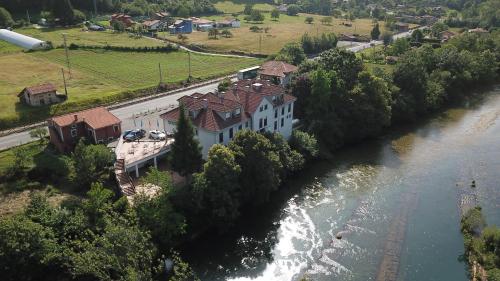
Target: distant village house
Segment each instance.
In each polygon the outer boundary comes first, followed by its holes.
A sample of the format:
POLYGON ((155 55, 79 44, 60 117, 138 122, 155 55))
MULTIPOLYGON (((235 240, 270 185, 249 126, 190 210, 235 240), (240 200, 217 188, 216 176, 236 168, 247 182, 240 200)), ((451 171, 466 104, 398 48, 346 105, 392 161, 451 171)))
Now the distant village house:
POLYGON ((269 61, 264 63, 261 67, 259 71, 260 79, 263 80, 268 80, 272 82, 283 86, 287 86, 291 82, 292 76, 299 68, 295 66, 281 61, 269 61))
POLYGON ((116 22, 121 22, 126 28, 130 27, 136 23, 132 20, 131 16, 123 14, 114 14, 112 15, 111 16, 110 24, 111 26, 116 22))
POLYGON ((192 33, 193 29, 193 23, 191 19, 179 19, 181 20, 176 20, 173 24, 169 26, 169 32, 172 34, 185 34, 192 33))
POLYGON ((74 148, 80 138, 84 137, 95 144, 105 144, 115 140, 121 136, 121 121, 104 107, 99 107, 82 111, 54 117, 47 120, 50 138, 50 142, 61 152, 71 152, 74 148))
POLYGON ((65 96, 58 93, 56 87, 50 83, 29 87, 24 88, 18 95, 20 101, 25 103, 31 106, 39 106, 52 104, 57 103, 63 100, 65 96))
POLYGON ((227 18, 223 20, 216 23, 217 28, 239 28, 241 27, 241 23, 238 19, 234 18, 227 18))

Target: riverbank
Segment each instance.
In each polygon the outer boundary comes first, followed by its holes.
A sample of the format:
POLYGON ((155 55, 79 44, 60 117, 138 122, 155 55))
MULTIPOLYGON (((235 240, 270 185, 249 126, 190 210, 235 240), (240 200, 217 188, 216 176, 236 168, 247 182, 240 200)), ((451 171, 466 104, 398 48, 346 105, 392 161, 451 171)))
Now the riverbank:
POLYGON ((500 101, 498 89, 473 99, 465 100, 461 106, 452 106, 416 124, 386 132, 383 136, 360 143, 347 146, 337 151, 334 159, 314 163, 290 180, 272 196, 271 201, 257 210, 247 212, 228 235, 206 235, 184 247, 183 251, 204 280, 296 280, 305 275, 314 280, 368 280, 380 274, 384 255, 389 252, 384 245, 391 240, 391 225, 397 222, 402 213, 406 215, 404 237, 398 238, 401 244, 401 252, 391 256, 398 261, 397 272, 398 280, 467 280, 464 264, 456 260, 463 252, 463 241, 460 233, 458 205, 449 195, 456 193, 455 182, 470 182, 472 177, 477 180, 480 197, 491 216, 500 218, 495 206, 500 201, 494 190, 495 159, 499 156, 495 136, 500 130, 496 114, 500 101), (412 192, 416 193, 413 207, 407 203, 412 192), (347 229, 341 240, 336 239, 335 234, 347 229), (485 204, 484 199, 493 201, 485 204))

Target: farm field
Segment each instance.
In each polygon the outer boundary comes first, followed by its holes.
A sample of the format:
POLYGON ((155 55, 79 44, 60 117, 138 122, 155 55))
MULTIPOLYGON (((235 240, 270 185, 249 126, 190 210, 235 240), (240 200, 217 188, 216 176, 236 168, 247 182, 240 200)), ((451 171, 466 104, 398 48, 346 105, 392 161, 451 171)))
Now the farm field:
POLYGON ((63 45, 63 39, 62 34, 65 33, 67 38, 67 44, 69 45, 73 43, 81 45, 87 45, 104 46, 108 45, 113 46, 144 47, 153 47, 166 45, 162 42, 147 38, 138 38, 131 36, 126 33, 117 33, 108 30, 104 31, 85 31, 80 28, 49 28, 45 29, 27 28, 15 29, 16 32, 42 40, 52 42, 54 47, 63 45))
MULTIPOLYGON (((9 120, 14 124, 38 121, 54 114, 59 114, 69 111, 74 111, 86 106, 95 105, 126 98, 126 95, 119 95, 125 91, 141 89, 156 86, 159 82, 159 76, 158 63, 161 63, 163 72, 163 82, 178 82, 186 80, 188 76, 188 54, 182 51, 167 53, 149 53, 123 52, 96 50, 91 51, 83 50, 70 50, 70 57, 72 72, 72 79, 68 79, 68 74, 66 70, 69 97, 66 102, 48 107, 41 107, 33 108, 20 103, 17 95, 24 87, 48 82, 55 84, 60 92, 64 92, 61 68, 67 68, 63 49, 53 49, 55 50, 27 53, 20 52, 4 54, 0 54, 2 65, 0 69, 0 123, 9 120)), ((191 59, 192 77, 204 79, 235 73, 239 69, 259 64, 263 60, 255 59, 220 57, 192 54, 191 59)))
MULTIPOLYGON (((264 13, 265 17, 264 22, 260 24, 250 23, 242 21, 241 28, 234 28, 229 30, 233 33, 233 38, 227 38, 221 37, 217 39, 208 39, 208 32, 195 32, 187 35, 186 44, 194 44, 199 45, 209 50, 222 51, 227 52, 231 50, 252 53, 273 54, 278 52, 286 43, 290 42, 299 41, 302 35, 306 33, 313 35, 332 32, 339 34, 343 33, 350 34, 355 33, 368 36, 373 26, 371 19, 358 19, 352 22, 334 18, 331 25, 323 25, 320 21, 323 16, 306 14, 300 14, 297 16, 290 16, 281 14, 278 21, 271 20, 269 13, 264 13), (254 25, 263 28, 270 28, 267 33, 262 32, 258 33, 250 31, 248 28, 254 25), (310 16, 314 18, 314 22, 311 24, 304 23, 305 19, 310 16), (341 23, 352 23, 351 28, 341 23)), ((176 36, 170 35, 166 35, 166 38, 176 42, 181 42, 176 36)), ((215 20, 220 20, 225 16, 213 16, 208 18, 215 20)), ((381 30, 385 29, 381 24, 381 30)))

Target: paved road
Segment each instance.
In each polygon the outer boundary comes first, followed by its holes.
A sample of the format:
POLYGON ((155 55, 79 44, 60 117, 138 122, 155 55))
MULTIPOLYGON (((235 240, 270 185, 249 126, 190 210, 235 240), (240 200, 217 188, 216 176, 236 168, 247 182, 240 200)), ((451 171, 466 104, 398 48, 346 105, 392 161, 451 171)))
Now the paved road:
MULTIPOLYGON (((373 40, 371 41, 366 43, 362 43, 358 45, 347 49, 348 50, 356 53, 360 51, 371 47, 374 46, 383 44, 383 41, 379 40, 373 40)), ((393 35, 393 40, 396 40, 401 38, 405 38, 411 36, 412 31, 407 31, 409 32, 405 32, 396 34, 393 35)), ((425 27, 422 27, 418 29, 421 29, 425 27)))
MULTIPOLYGON (((171 107, 177 105, 177 99, 183 96, 191 94, 195 92, 205 93, 213 91, 217 88, 218 82, 207 85, 154 99, 112 110, 111 111, 112 113, 122 120, 122 130, 132 129, 141 127, 147 130, 163 126, 163 122, 159 119, 159 115, 171 107)), ((16 133, 0 137, 0 150, 2 150, 33 141, 33 140, 29 135, 29 131, 16 133)))

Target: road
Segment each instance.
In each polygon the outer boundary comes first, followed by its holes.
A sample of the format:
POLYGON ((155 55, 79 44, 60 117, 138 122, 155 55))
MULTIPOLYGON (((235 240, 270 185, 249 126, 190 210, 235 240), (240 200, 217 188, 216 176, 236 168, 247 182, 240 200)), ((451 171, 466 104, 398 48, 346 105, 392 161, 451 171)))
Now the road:
MULTIPOLYGON (((211 84, 165 96, 159 98, 138 103, 112 110, 110 111, 122 121, 122 131, 141 127, 147 130, 159 128, 163 127, 163 122, 160 120, 159 115, 177 104, 177 99, 183 96, 192 94, 196 92, 205 93, 213 91, 217 88, 218 82, 216 82, 211 84)), ((8 149, 9 148, 33 141, 29 134, 29 130, 23 132, 15 133, 1 137, 0 138, 0 150, 8 149)))
MULTIPOLYGON (((205 93, 216 89, 218 83, 214 83, 208 85, 184 91, 174 94, 151 100, 146 101, 112 110, 110 111, 122 120, 122 130, 127 130, 141 127, 147 130, 151 129, 162 128, 162 122, 158 116, 169 108, 177 104, 177 99, 183 96, 191 94, 195 92, 205 93)), ((0 150, 2 150, 33 141, 33 140, 29 135, 29 131, 15 133, 1 137, 0 138, 0 150)), ((377 40, 366 43, 362 43, 346 49, 354 52, 358 52, 376 45, 384 44, 382 41, 377 40)), ((411 31, 393 35, 393 39, 405 38, 411 35, 411 31)), ((233 56, 235 55, 220 55, 222 56, 233 56)), ((219 55, 221 54, 209 54, 212 55, 219 55)), ((184 47, 180 46, 182 49, 186 49, 184 47)), ((197 53, 195 51, 188 50, 197 53)))

